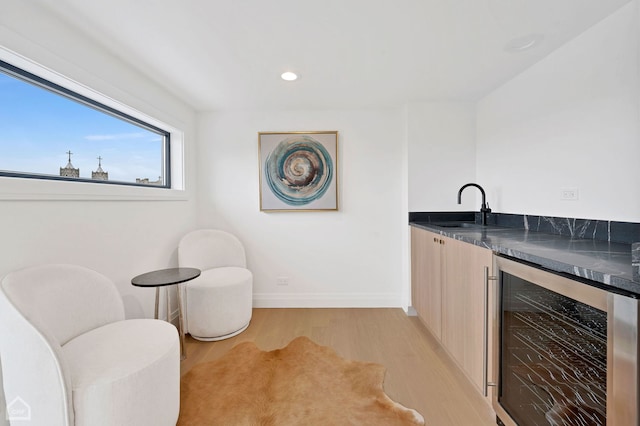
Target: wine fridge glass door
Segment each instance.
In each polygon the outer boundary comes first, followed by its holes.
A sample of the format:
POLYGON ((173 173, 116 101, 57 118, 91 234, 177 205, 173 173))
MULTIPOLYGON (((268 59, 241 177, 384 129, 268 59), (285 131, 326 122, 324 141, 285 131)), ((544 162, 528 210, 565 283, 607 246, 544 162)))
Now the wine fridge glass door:
POLYGON ((500 359, 501 371, 498 401, 519 425, 583 425, 606 426, 607 365, 607 313, 585 304, 502 271, 501 301, 501 351, 500 359))
POLYGON ((493 407, 500 420, 507 426, 555 425, 640 425, 638 413, 639 378, 638 361, 638 323, 639 311, 637 298, 618 294, 505 257, 494 256, 497 281, 495 299, 498 307, 494 317, 493 366, 497 376, 493 378, 497 385, 493 393, 493 407))

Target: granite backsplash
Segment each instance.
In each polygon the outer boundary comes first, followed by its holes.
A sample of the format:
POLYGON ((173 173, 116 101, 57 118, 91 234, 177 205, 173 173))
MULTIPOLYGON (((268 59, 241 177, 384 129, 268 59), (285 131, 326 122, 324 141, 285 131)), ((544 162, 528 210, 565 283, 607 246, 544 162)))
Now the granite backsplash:
MULTIPOLYGON (((522 229, 565 236, 573 238, 588 239, 629 244, 637 243, 640 248, 640 223, 610 221, 574 218, 497 213, 490 213, 487 217, 487 224, 502 227, 522 229)), ((409 222, 436 222, 449 220, 481 222, 480 213, 476 212, 409 212, 409 222)), ((640 251, 638 247, 634 252, 640 251)))

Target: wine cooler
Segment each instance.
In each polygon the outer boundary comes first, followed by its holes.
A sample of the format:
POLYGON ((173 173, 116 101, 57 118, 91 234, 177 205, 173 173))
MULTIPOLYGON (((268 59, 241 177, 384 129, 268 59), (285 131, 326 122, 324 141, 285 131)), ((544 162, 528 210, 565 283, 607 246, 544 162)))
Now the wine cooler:
POLYGON ((582 282, 503 257, 496 257, 498 314, 496 320, 494 351, 494 369, 498 375, 492 401, 500 424, 526 426, 633 426, 638 425, 638 300, 630 295, 615 294, 582 282))

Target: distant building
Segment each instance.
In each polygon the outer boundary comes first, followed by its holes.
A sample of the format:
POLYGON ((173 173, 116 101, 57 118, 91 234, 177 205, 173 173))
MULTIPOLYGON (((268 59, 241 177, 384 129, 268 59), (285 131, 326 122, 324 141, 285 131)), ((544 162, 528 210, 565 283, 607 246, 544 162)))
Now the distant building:
POLYGON ((69 151, 67 152, 68 156, 68 163, 65 168, 60 167, 60 176, 66 177, 70 177, 79 178, 79 172, 80 174, 79 168, 74 168, 71 162, 71 157, 72 153, 73 152, 69 151))
POLYGON ((98 180, 102 180, 107 181, 108 179, 108 172, 106 172, 102 169, 101 165, 101 161, 102 157, 98 156, 100 157, 97 158, 99 161, 98 169, 96 171, 92 171, 92 179, 98 180))
POLYGON ((150 185, 161 186, 163 185, 163 181, 161 176, 159 176, 157 181, 150 181, 149 178, 136 178, 136 183, 139 184, 150 185))

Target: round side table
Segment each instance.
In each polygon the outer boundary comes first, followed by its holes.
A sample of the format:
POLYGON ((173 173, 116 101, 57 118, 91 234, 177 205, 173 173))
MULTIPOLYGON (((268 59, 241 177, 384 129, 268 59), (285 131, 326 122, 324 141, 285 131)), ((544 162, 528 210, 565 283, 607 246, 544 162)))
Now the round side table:
POLYGON ((168 286, 177 285, 178 321, 178 330, 180 339, 181 359, 186 359, 183 321, 181 288, 180 284, 196 278, 202 273, 198 268, 183 268, 172 268, 153 271, 136 276, 131 281, 132 285, 140 287, 156 287, 155 302, 155 312, 154 317, 158 320, 159 302, 159 291, 160 287, 165 287, 166 291, 167 321, 170 322, 170 316, 168 290, 168 286))

